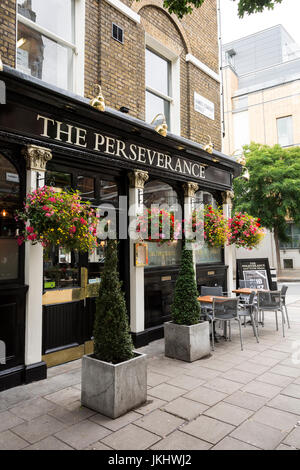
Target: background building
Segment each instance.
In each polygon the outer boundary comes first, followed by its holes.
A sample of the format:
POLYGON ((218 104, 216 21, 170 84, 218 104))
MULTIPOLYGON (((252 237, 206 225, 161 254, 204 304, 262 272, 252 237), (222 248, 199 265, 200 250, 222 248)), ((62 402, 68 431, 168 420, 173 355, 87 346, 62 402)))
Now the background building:
MULTIPOLYGON (((282 26, 278 25, 224 45, 222 49, 223 65, 224 111, 225 135, 223 139, 223 150, 226 154, 238 156, 242 151, 242 146, 254 142, 270 145, 278 144, 283 147, 300 146, 300 48, 282 26)), ((300 228, 291 222, 289 226, 290 242, 286 244, 281 244, 281 264, 283 268, 300 268, 300 228)), ((271 265, 277 266, 273 235, 269 233, 259 248, 248 252, 242 249, 236 250, 237 257, 269 257, 271 265)))

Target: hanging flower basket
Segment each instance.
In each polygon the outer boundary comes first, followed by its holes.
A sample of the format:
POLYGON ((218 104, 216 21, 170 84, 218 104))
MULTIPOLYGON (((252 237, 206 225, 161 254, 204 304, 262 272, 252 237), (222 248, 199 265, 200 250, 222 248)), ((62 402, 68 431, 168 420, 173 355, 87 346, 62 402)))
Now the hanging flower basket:
POLYGON ((205 206, 204 215, 204 239, 206 243, 209 247, 221 247, 227 244, 230 234, 227 219, 224 215, 221 208, 214 208, 210 206, 205 206))
POLYGON ((173 213, 161 208, 152 208, 150 209, 145 209, 143 215, 138 216, 137 221, 137 231, 141 240, 157 243, 158 245, 169 244, 181 238, 181 223, 175 219, 173 213))
POLYGON ((261 242, 265 235, 265 231, 261 226, 259 218, 255 218, 246 213, 239 213, 234 214, 233 218, 228 219, 228 224, 230 232, 229 243, 230 245, 235 244, 237 248, 242 247, 250 250, 255 247, 261 242))
POLYGON ((82 202, 78 192, 69 192, 65 191, 57 192, 54 188, 45 186, 34 191, 33 193, 27 194, 23 211, 17 211, 16 220, 23 222, 21 232, 18 241, 19 245, 26 241, 30 241, 32 244, 41 243, 44 248, 53 245, 63 247, 68 251, 73 250, 77 250, 81 252, 86 252, 95 249, 97 246, 96 230, 98 219, 89 202, 82 202))

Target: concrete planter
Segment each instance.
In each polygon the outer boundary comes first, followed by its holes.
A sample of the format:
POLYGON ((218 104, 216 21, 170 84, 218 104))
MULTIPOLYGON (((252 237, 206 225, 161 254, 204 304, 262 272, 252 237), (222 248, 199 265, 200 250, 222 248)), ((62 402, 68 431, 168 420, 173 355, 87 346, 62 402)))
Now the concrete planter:
POLYGON ((146 355, 135 353, 135 357, 127 361, 121 363, 115 364, 108 363, 97 359, 91 355, 84 356, 82 360, 82 381, 81 404, 111 418, 116 418, 124 414, 132 409, 141 405, 147 400, 147 370, 146 355))
POLYGON ((210 346, 209 325, 209 321, 204 321, 191 326, 183 325, 179 325, 172 322, 168 322, 164 323, 165 351, 165 356, 189 362, 195 361, 209 355, 211 350, 210 346))

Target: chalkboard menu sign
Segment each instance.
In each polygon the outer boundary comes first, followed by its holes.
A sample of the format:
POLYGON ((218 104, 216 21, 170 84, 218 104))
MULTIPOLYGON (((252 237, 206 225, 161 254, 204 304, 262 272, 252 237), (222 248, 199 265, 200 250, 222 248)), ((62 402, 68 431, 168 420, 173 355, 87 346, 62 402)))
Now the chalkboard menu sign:
POLYGON ((256 289, 272 290, 272 282, 270 269, 269 262, 268 258, 259 258, 255 259, 237 259, 237 287, 240 281, 246 281, 245 287, 256 289))

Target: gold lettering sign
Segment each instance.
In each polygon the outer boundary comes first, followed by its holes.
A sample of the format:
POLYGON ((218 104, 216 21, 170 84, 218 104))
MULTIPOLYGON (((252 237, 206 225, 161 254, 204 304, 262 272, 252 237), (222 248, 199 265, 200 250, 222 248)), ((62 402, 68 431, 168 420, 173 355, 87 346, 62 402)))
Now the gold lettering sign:
POLYGON ((215 275, 215 271, 208 271, 208 273, 206 274, 210 275, 208 276, 215 275))
POLYGON ((161 281, 171 281, 171 276, 163 276, 162 278, 161 276, 161 281))

